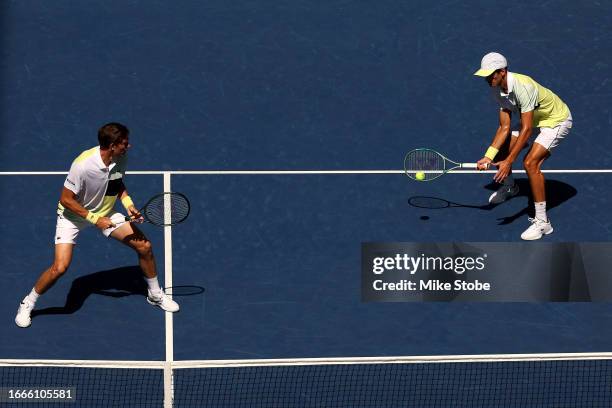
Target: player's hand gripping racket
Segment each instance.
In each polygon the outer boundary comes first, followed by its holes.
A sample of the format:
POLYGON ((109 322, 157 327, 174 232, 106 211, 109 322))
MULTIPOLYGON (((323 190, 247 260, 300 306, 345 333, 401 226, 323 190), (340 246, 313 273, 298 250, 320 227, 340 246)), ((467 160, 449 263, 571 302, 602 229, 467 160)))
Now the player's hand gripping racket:
POLYGON ((459 168, 476 169, 477 163, 459 163, 451 160, 435 150, 424 148, 418 148, 407 153, 404 160, 404 168, 405 174, 413 180, 422 181, 431 181, 443 175, 452 170, 459 168))
MULTIPOLYGON (((145 204, 140 211, 144 221, 159 226, 171 226, 181 223, 186 220, 190 212, 190 203, 186 196, 180 193, 172 192, 164 192, 153 197, 145 204)), ((140 218, 126 217, 124 222, 137 222, 140 218)))

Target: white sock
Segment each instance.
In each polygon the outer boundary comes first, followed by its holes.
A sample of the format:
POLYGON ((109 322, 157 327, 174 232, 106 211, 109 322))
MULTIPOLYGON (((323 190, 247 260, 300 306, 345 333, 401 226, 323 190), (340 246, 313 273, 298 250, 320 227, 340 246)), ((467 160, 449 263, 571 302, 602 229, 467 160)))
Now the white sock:
POLYGON ((145 278, 150 292, 154 293, 158 293, 162 291, 161 290, 157 277, 151 278, 145 278))
POLYGON ((542 201, 544 202, 536 202, 534 203, 535 207, 535 217, 543 221, 547 221, 546 206, 546 201, 542 201))
POLYGON ((511 174, 505 178, 503 182, 503 185, 508 187, 512 187, 515 183, 514 179, 513 178, 512 174, 511 174))
POLYGON ((30 303, 35 304, 38 299, 40 295, 36 292, 34 288, 33 288, 29 294, 25 297, 29 300, 30 303))

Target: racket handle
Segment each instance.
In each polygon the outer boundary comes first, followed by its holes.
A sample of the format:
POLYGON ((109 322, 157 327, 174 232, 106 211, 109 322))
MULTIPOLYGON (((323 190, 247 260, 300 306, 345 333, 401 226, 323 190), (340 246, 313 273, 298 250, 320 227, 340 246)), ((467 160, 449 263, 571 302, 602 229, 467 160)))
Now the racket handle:
POLYGON ((462 163, 461 166, 461 168, 472 169, 477 169, 477 163, 462 163))
POLYGON ((124 217, 124 219, 120 221, 114 223, 115 226, 118 226, 122 225, 127 222, 131 222, 132 221, 128 218, 130 217, 124 217))
POLYGON ((123 224, 126 223, 135 221, 136 220, 128 216, 125 216, 123 220, 116 222, 115 221, 115 226, 118 226, 123 224))

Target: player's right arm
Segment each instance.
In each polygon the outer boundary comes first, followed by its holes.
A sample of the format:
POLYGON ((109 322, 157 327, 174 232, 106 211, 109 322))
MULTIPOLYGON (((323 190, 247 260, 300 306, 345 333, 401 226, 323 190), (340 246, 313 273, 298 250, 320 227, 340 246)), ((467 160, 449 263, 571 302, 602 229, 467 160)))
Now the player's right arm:
POLYGON ((511 111, 506 109, 499 109, 499 126, 494 136, 493 140, 484 157, 477 162, 478 168, 482 170, 487 169, 493 161, 496 154, 504 143, 510 133, 511 123, 511 111))
MULTIPOLYGON (((79 203, 76 198, 76 194, 68 188, 63 187, 60 198, 60 202, 63 207, 71 211, 71 212, 91 221, 92 214, 79 203)), ((96 217, 95 221, 95 225, 99 228, 103 230, 115 226, 112 222, 109 217, 96 217)))

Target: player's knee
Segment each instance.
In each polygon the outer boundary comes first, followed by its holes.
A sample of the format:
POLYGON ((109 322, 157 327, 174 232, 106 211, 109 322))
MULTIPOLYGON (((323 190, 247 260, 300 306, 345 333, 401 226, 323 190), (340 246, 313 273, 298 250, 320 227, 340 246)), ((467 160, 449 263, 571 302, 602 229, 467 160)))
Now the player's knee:
POLYGON ((65 274, 68 269, 69 266, 70 265, 64 262, 58 262, 54 263, 51 269, 51 272, 54 278, 58 278, 65 274))
POLYGON ((153 253, 152 249, 152 245, 150 241, 146 240, 139 242, 137 246, 136 245, 136 250, 140 256, 147 257, 152 257, 153 253))
POLYGON ((526 157, 523 162, 524 169, 528 172, 526 173, 531 173, 539 171, 539 168, 540 164, 538 161, 528 157, 526 157))

